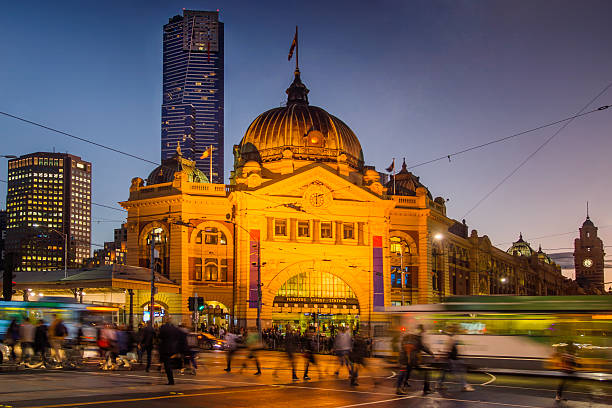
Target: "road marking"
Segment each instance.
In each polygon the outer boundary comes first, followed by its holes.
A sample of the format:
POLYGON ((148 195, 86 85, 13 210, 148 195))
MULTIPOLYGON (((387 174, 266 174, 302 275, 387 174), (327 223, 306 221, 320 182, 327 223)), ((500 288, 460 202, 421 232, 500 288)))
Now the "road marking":
POLYGON ((396 376, 396 372, 394 371, 392 371, 392 375, 385 378, 389 379, 394 378, 396 376))
POLYGON ((487 385, 495 381, 496 381, 496 377, 494 375, 487 372, 484 373, 488 375, 492 378, 490 380, 480 385, 483 386, 487 385))
POLYGON ((253 392, 255 390, 250 389, 248 390, 235 390, 229 391, 207 392, 190 394, 180 395, 175 394, 171 395, 165 395, 153 397, 131 398, 114 400, 96 401, 74 403, 62 404, 46 405, 23 407, 26 408, 52 408, 71 407, 89 405, 95 405, 130 402, 155 400, 177 398, 187 398, 191 397, 213 395, 228 394, 249 392, 253 392))
POLYGON ((314 390, 331 391, 349 393, 367 394, 374 395, 396 395, 395 393, 389 392, 385 392, 362 391, 350 389, 341 389, 333 388, 317 387, 301 386, 289 384, 277 384, 277 386, 289 388, 307 389, 314 390))
POLYGON ((496 402, 477 400, 458 399, 454 398, 436 397, 425 396, 414 396, 417 398, 436 400, 447 401, 465 402, 479 404, 487 404, 505 406, 511 407, 526 408, 544 408, 539 406, 516 404, 496 402))
POLYGON ((345 408, 356 407, 360 406, 371 405, 389 402, 413 398, 416 396, 412 396, 398 397, 389 399, 376 401, 361 403, 346 405, 340 406, 335 408, 345 408))

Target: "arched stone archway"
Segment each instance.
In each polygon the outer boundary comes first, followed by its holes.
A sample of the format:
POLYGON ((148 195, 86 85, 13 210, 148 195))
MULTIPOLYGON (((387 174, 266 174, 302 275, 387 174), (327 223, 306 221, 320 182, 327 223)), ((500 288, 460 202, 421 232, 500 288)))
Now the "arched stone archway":
POLYGON ((279 272, 262 287, 262 324, 264 328, 281 319, 288 319, 294 321, 303 320, 304 316, 310 316, 305 319, 317 323, 317 318, 313 315, 324 316, 329 320, 336 320, 342 324, 346 324, 353 327, 368 316, 362 315, 370 309, 370 298, 369 275, 363 271, 355 271, 333 262, 309 260, 297 262, 285 268, 279 272))

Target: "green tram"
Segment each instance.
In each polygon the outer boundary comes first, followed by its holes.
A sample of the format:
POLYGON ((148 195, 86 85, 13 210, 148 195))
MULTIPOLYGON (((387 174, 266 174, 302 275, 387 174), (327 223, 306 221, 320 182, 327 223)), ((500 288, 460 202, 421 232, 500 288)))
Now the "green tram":
POLYGON ((612 296, 602 295, 598 296, 549 296, 533 297, 493 296, 449 297, 444 303, 384 308, 390 325, 384 334, 374 339, 374 354, 393 357, 397 352, 399 340, 404 333, 414 331, 420 323, 426 328, 424 340, 435 354, 441 352, 447 338, 445 331, 454 330, 460 345, 460 353, 470 366, 478 368, 543 369, 558 369, 558 354, 570 340, 578 346, 577 356, 580 370, 598 372, 610 372, 612 368, 612 296))

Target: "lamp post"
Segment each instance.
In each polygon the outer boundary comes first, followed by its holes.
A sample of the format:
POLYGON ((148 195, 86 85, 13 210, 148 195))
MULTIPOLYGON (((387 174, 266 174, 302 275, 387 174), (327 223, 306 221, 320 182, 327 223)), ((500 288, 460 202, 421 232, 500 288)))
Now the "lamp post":
MULTIPOLYGON (((444 275, 444 270, 443 268, 439 272, 438 278, 439 292, 438 296, 440 303, 444 295, 444 288, 445 284, 444 275), (439 281, 441 276, 441 282, 439 281)), ((435 241, 439 242, 441 250, 441 253, 435 255, 441 255, 441 259, 443 262, 444 254, 444 244, 443 246, 444 235, 441 233, 436 233, 433 237, 435 241)), ((442 261, 440 262, 440 266, 436 261, 436 267, 441 268, 442 261)))
MULTIPOLYGON (((63 238, 64 238, 64 278, 67 278, 67 272, 68 252, 68 233, 64 233, 54 229, 55 228, 47 227, 48 230, 57 234, 63 238)), ((38 224, 33 224, 34 229, 35 228, 39 228, 42 226, 38 224)))

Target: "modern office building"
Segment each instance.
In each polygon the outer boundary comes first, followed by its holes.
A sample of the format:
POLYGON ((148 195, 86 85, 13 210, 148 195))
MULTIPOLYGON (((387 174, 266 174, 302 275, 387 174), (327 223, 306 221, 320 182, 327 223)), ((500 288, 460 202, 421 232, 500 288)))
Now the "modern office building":
POLYGON ((90 256, 91 228, 91 164, 74 155, 58 153, 38 152, 19 157, 8 161, 7 220, 7 235, 5 251, 17 253, 21 258, 16 271, 64 269, 65 254, 67 254, 67 268, 80 265, 84 259, 90 256))
POLYGON ((219 20, 219 12, 184 10, 182 15, 173 16, 164 27, 163 42, 163 92, 161 138, 161 161, 171 158, 175 153, 179 144, 185 158, 196 161, 196 166, 210 178, 210 163, 212 159, 212 180, 217 183, 223 183, 224 127, 224 25, 219 20), (203 153, 213 146, 212 155, 202 158, 203 153))

